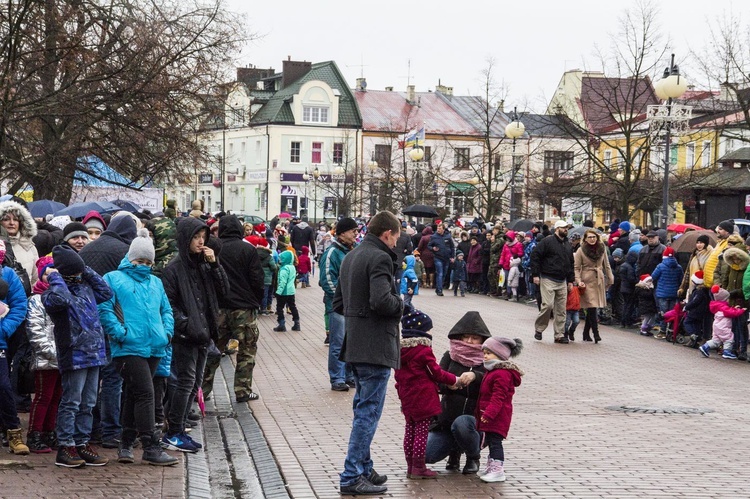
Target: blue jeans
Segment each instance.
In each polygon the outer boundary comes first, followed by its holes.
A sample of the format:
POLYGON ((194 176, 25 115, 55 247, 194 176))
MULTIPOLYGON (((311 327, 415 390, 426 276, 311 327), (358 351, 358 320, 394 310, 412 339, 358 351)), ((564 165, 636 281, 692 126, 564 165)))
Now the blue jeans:
POLYGON ((664 313, 668 311, 673 309, 676 303, 677 299, 675 298, 656 298, 658 307, 660 312, 659 323, 661 327, 661 332, 664 332, 665 328, 665 322, 663 318, 664 313))
POLYGON ((21 424, 17 414, 15 399, 15 393, 11 384, 9 368, 9 363, 7 357, 7 350, 0 348, 0 426, 4 429, 16 429, 21 428, 21 424))
POLYGON ((444 262, 438 258, 434 258, 435 270, 435 277, 436 293, 442 293, 443 289, 443 285, 445 278, 446 274, 450 271, 450 267, 449 262, 444 262))
POLYGON ((440 461, 446 458, 450 452, 457 451, 462 453, 466 453, 467 457, 478 458, 480 454, 480 446, 481 440, 480 435, 476 428, 476 421, 474 417, 469 415, 461 415, 452 423, 450 432, 440 431, 433 431, 429 432, 426 453, 426 463, 434 463, 440 461))
POLYGON ((361 475, 368 477, 374 467, 370 454, 370 446, 377 428, 382 412, 391 371, 391 367, 361 363, 353 363, 352 367, 356 386, 356 391, 353 401, 353 422, 343 471, 340 475, 340 487, 352 485, 361 475))
POLYGON ((123 383, 122 378, 112 362, 101 367, 99 376, 101 383, 98 399, 94 411, 93 433, 101 433, 102 441, 120 439, 122 428, 120 422, 120 410, 122 390, 123 383))
POLYGON ((345 317, 335 312, 330 312, 329 317, 329 333, 328 371, 331 384, 344 382, 353 379, 352 366, 338 359, 339 357, 344 339, 345 333, 345 317))
POLYGON ((59 445, 64 446, 85 445, 89 440, 91 434, 93 422, 92 409, 96 403, 99 378, 99 366, 90 368, 61 372, 62 395, 58 412, 56 429, 59 445))
POLYGON ((747 353, 748 333, 748 328, 747 324, 748 320, 748 313, 746 312, 732 320, 732 327, 734 335, 734 345, 738 347, 737 353, 747 353))
POLYGON ((262 299, 261 311, 265 310, 272 305, 274 293, 272 285, 265 285, 264 288, 263 301, 262 299))

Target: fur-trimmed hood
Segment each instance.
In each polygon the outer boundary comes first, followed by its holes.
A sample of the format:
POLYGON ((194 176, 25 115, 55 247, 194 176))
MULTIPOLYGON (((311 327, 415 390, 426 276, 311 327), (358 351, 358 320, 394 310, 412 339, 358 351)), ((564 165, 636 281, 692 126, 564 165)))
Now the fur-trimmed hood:
POLYGON ((735 270, 741 270, 746 268, 750 262, 750 255, 743 249, 735 247, 729 247, 723 254, 723 258, 726 263, 735 270))
POLYGON ((402 338, 400 344, 401 348, 409 348, 417 346, 422 345, 430 347, 432 343, 430 339, 422 337, 412 337, 410 338, 402 338))
POLYGON ((21 222, 18 236, 22 239, 27 239, 30 241, 33 237, 37 235, 37 225, 29 211, 19 203, 14 201, 9 200, 7 201, 0 202, 0 220, 8 213, 13 213, 21 222))
POLYGON ((504 361, 500 361, 496 365, 489 370, 503 369, 516 371, 520 376, 524 376, 525 373, 517 363, 511 360, 506 360, 504 361))

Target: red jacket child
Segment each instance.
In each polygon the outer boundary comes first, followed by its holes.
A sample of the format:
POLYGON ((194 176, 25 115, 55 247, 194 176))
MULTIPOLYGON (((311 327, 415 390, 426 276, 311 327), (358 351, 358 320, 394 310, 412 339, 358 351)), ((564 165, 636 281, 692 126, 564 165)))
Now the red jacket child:
POLYGON ((580 306, 580 297, 579 290, 577 286, 573 286, 571 290, 567 292, 566 311, 579 311, 581 307, 580 306))
POLYGON ((311 270, 311 261, 309 256, 310 250, 308 246, 302 246, 301 250, 301 254, 298 258, 299 262, 297 266, 297 270, 299 274, 308 274, 311 270))
POLYGON ((490 351, 498 357, 494 360, 489 360, 485 357, 485 367, 487 371, 480 387, 479 396, 475 412, 477 430, 499 434, 506 438, 510 427, 513 411, 512 401, 516 387, 520 386, 523 372, 509 357, 517 355, 522 347, 522 343, 519 339, 513 340, 505 338, 493 337, 486 340, 483 346, 483 350, 490 351))

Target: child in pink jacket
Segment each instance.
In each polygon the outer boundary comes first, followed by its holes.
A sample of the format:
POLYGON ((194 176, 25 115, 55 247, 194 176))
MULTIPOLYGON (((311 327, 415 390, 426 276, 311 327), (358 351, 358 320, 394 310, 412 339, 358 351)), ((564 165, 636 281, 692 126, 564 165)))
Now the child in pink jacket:
POLYGON ((737 359, 737 356, 733 353, 734 339, 734 334, 732 330, 732 319, 739 317, 747 310, 738 306, 732 307, 727 303, 730 295, 729 291, 714 285, 711 289, 714 299, 709 305, 710 312, 714 315, 713 329, 712 338, 699 348, 700 352, 706 357, 709 357, 709 350, 723 347, 723 352, 722 357, 726 359, 737 359))

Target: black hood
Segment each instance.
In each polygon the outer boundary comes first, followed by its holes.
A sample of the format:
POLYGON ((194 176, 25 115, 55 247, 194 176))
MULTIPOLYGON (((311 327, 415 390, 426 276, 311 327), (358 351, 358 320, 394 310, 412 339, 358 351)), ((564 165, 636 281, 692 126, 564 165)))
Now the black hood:
POLYGON ((448 337, 450 339, 460 339, 460 336, 467 334, 472 334, 477 335, 483 338, 487 338, 491 337, 490 331, 481 317, 479 311, 469 311, 457 322, 449 332, 448 337))
POLYGON ((242 239, 244 234, 244 229, 242 224, 235 215, 225 215, 220 218, 218 232, 219 238, 226 239, 242 239))
POLYGON ((181 219, 177 226, 177 245, 178 253, 183 261, 187 263, 193 261, 189 257, 190 255, 189 248, 191 241, 195 234, 201 230, 205 230, 208 236, 209 231, 208 227, 204 221, 193 217, 186 217, 181 219))
POLYGON ((112 219, 110 224, 107 229, 103 234, 110 233, 116 234, 124 242, 129 245, 130 245, 136 236, 136 230, 137 230, 135 222, 128 214, 124 216, 119 216, 112 219))

